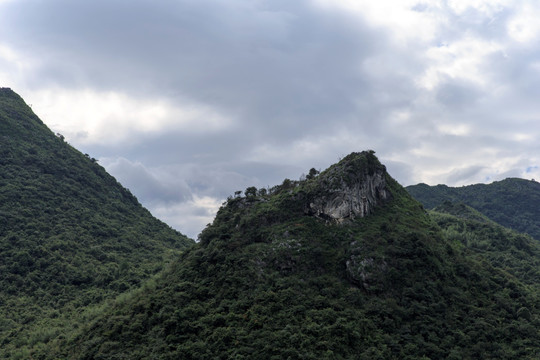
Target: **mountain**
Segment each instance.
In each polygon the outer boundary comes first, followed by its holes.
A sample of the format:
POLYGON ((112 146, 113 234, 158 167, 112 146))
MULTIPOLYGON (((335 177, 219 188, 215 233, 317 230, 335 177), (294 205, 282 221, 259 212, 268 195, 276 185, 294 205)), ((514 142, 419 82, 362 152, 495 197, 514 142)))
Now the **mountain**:
POLYGON ((42 349, 53 339, 64 336, 92 316, 86 310, 111 300, 123 292, 139 287, 144 281, 157 273, 193 241, 151 216, 128 190, 123 187, 99 165, 95 159, 81 153, 65 142, 63 137, 52 133, 15 92, 7 88, 0 88, 0 359, 30 358, 31 351, 42 349))
POLYGON ((244 196, 229 197, 218 212, 214 221, 200 234, 198 243, 186 251, 158 276, 99 312, 94 319, 57 343, 44 358, 94 359, 537 359, 540 355, 540 285, 535 281, 538 249, 529 237, 513 234, 470 210, 474 216, 453 216, 452 211, 465 214, 457 209, 442 209, 434 218, 391 177, 371 150, 349 155, 319 174, 315 170, 303 181, 284 180, 282 184, 269 189, 247 188, 244 196), (504 253, 499 264, 497 254, 483 256, 482 251, 501 248, 504 253), (475 236, 473 225, 485 234, 475 236), (491 231, 501 231, 493 240, 491 231))
POLYGON ((462 203, 452 203, 447 201, 430 211, 430 215, 442 230, 447 240, 459 246, 466 247, 468 252, 480 260, 488 261, 495 266, 507 272, 527 285, 540 289, 540 244, 529 236, 504 227, 492 221, 477 211, 462 203))
MULTIPOLYGON (((540 359, 540 245, 536 240, 495 223, 496 217, 509 218, 515 204, 499 206, 498 202, 510 198, 517 202, 519 193, 535 196, 535 183, 512 179, 515 184, 493 193, 492 206, 478 207, 454 197, 436 203, 429 212, 389 175, 372 150, 351 154, 321 173, 312 169, 303 181, 286 180, 269 190, 251 187, 224 202, 212 224, 201 233, 197 244, 151 216, 138 201, 94 160, 68 145, 61 135, 54 135, 12 90, 0 88, 0 359, 466 359, 540 359)), ((532 218, 535 206, 525 206, 515 214, 532 218)), ((467 197, 481 199, 473 192, 467 197)))
POLYGON ((407 191, 424 205, 427 209, 431 209, 441 204, 445 201, 464 203, 477 210, 492 220, 504 226, 530 235, 536 239, 540 240, 540 196, 540 183, 533 180, 527 180, 516 178, 510 178, 487 184, 478 184, 460 187, 449 187, 445 185, 430 186, 425 184, 420 184, 406 187, 407 191))

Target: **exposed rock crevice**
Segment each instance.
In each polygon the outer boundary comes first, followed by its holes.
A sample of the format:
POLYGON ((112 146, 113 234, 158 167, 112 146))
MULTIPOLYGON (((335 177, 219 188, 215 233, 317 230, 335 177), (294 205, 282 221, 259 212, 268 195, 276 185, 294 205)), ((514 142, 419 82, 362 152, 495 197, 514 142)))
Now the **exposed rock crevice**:
POLYGON ((350 164, 346 172, 325 174, 324 178, 320 180, 321 192, 306 205, 305 213, 311 215, 330 221, 339 223, 359 217, 364 217, 372 213, 376 207, 386 202, 392 197, 387 187, 386 180, 386 171, 384 166, 374 168, 361 167, 355 171, 355 164, 350 164))

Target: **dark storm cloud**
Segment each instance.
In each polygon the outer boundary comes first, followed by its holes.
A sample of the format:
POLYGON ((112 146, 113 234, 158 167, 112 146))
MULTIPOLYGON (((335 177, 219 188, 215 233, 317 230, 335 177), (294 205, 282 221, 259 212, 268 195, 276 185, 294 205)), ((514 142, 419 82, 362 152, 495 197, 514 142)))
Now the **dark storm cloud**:
MULTIPOLYGON (((336 10, 322 9, 307 1, 292 2, 212 1, 107 1, 79 2, 54 0, 25 6, 10 2, 11 15, 3 27, 14 27, 20 29, 10 42, 26 53, 39 53, 38 65, 31 77, 36 87, 54 85, 75 88, 90 87, 103 90, 118 90, 142 99, 167 98, 171 103, 194 102, 207 105, 232 120, 232 130, 211 135, 203 134, 195 135, 163 128, 162 137, 149 139, 143 134, 130 137, 130 143, 123 144, 117 155, 134 160, 164 163, 187 161, 219 164, 244 157, 259 146, 294 151, 292 143, 342 132, 356 133, 361 140, 339 153, 384 145, 390 152, 403 141, 377 141, 389 132, 384 118, 396 107, 406 106, 415 90, 413 79, 392 71, 410 63, 405 52, 386 55, 387 35, 381 30, 367 26, 362 18, 336 10)), ((303 165, 326 166, 336 160, 336 152, 329 148, 324 159, 314 158, 307 154, 303 165)), ((90 147, 85 150, 98 157, 108 155, 90 147)), ((287 160, 274 159, 280 164, 287 160)))
POLYGON ((56 0, 27 6, 10 3, 12 13, 4 27, 15 27, 21 30, 10 41, 28 52, 38 51, 44 56, 34 75, 36 86, 51 82, 75 88, 90 86, 107 90, 121 89, 138 97, 166 97, 172 101, 188 99, 214 107, 235 120, 234 132, 196 136, 168 130, 166 135, 157 139, 131 139, 133 143, 145 141, 143 149, 132 149, 137 160, 159 154, 160 161, 180 161, 203 154, 220 157, 222 161, 250 151, 256 145, 267 144, 271 147, 289 146, 292 141, 345 130, 376 136, 385 132, 384 114, 409 102, 414 83, 410 79, 378 66, 389 58, 378 58, 387 43, 385 32, 367 26, 361 18, 351 16, 342 11, 322 9, 309 2, 265 2, 237 1, 228 3, 212 1, 137 1, 131 2, 115 1, 77 2, 56 0))

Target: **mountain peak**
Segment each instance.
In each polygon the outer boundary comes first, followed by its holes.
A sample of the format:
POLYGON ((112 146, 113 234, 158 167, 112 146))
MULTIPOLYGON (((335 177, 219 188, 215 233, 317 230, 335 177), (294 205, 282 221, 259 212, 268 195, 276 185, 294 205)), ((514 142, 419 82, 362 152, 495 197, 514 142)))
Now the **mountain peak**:
POLYGON ((320 173, 314 169, 310 170, 309 175, 298 181, 285 179, 282 184, 266 189, 246 188, 245 197, 241 196, 241 191, 237 191, 234 197, 230 197, 219 210, 213 223, 203 230, 199 236, 201 243, 206 244, 214 239, 225 239, 224 234, 229 231, 232 233, 248 231, 250 235, 244 234, 243 239, 251 238, 256 241, 262 241, 268 234, 261 234, 264 227, 304 218, 314 218, 326 224, 347 224, 358 218, 363 218, 373 213, 392 199, 400 198, 399 187, 386 171, 385 166, 380 163, 372 150, 352 153, 320 173))
POLYGON ((16 101, 24 103, 24 100, 14 91, 10 88, 6 87, 0 87, 0 98, 5 99, 9 99, 16 100, 16 101))
MULTIPOLYGON (((532 358, 536 353, 539 334, 535 332, 537 301, 533 294, 504 271, 497 272, 487 263, 479 260, 453 238, 450 242, 444 234, 461 235, 455 230, 443 233, 424 210, 386 171, 371 151, 351 154, 320 173, 313 169, 300 181, 286 180, 271 189, 247 188, 243 197, 239 191, 220 208, 213 223, 201 233, 200 242, 186 251, 151 284, 105 310, 72 339, 59 344, 65 356, 49 355, 43 358, 179 358, 268 359, 272 358, 311 359, 391 359, 532 358)), ((461 221, 449 215, 445 219, 461 221)), ((528 243, 517 239, 515 244, 528 243)), ((472 245, 476 236, 470 235, 472 245)))
POLYGON ((18 94, 9 88, 0 88, 0 133, 4 144, 0 144, 0 147, 6 143, 8 139, 27 140, 32 139, 34 142, 36 136, 41 140, 45 133, 53 134, 34 113, 32 110, 18 94))
POLYGON ((11 88, 7 87, 0 87, 0 95, 16 95, 16 94, 11 88))
POLYGON ((317 184, 314 198, 310 201, 305 210, 306 214, 313 215, 320 218, 339 223, 359 217, 364 217, 373 212, 375 207, 384 203, 390 199, 391 195, 386 182, 386 169, 374 155, 374 151, 369 150, 358 153, 352 153, 322 173, 317 179, 317 184))

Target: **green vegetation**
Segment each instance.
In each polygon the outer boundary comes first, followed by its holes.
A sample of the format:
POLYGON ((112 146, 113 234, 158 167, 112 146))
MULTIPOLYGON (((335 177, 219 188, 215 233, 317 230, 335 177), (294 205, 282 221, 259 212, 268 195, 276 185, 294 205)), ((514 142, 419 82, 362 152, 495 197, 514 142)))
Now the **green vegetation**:
POLYGON ((502 219, 523 227, 532 234, 539 226, 536 206, 526 200, 539 194, 536 183, 512 179, 490 185, 458 189, 418 185, 421 200, 433 210, 428 212, 393 179, 371 151, 351 154, 322 172, 312 169, 299 181, 288 180, 268 190, 249 187, 228 198, 196 244, 154 218, 93 159, 72 148, 62 137, 53 135, 13 91, 0 88, 0 359, 462 359, 540 359, 540 244, 537 240, 494 223, 502 219), (472 203, 457 202, 463 196, 472 203))
POLYGON ((119 300, 49 354, 51 358, 96 359, 413 359, 537 359, 540 355, 539 285, 534 281, 537 250, 529 238, 517 235, 488 221, 466 220, 449 214, 433 213, 439 227, 414 199, 387 174, 386 184, 393 197, 369 216, 339 224, 309 215, 305 207, 316 198, 335 191, 340 184, 349 184, 383 168, 371 151, 350 155, 334 166, 303 181, 286 181, 262 195, 250 187, 243 197, 229 198, 210 225, 201 233, 198 244, 182 254, 181 258, 144 288, 119 300), (494 244, 483 247, 493 233, 499 234, 494 244), (504 249, 500 260, 494 249, 504 249))
POLYGON ((441 228, 447 240, 456 246, 466 250, 469 255, 473 256, 479 261, 487 261, 494 266, 506 272, 523 283, 540 290, 540 244, 528 235, 522 234, 504 227, 490 220, 475 210, 462 203, 454 203, 446 202, 429 212, 431 216, 441 228))
POLYGON ((62 136, 56 136, 44 125, 19 96, 9 89, 1 88, 0 93, 0 348, 0 358, 19 359, 37 358, 51 342, 63 337, 86 320, 98 306, 126 291, 139 287, 144 281, 158 272, 192 241, 151 216, 128 190, 124 188, 93 159, 80 153, 65 142, 62 136))
POLYGON ((461 202, 477 210, 492 220, 504 226, 530 235, 540 241, 540 206, 540 183, 533 180, 527 180, 515 178, 509 178, 504 180, 487 184, 479 184, 460 187, 449 187, 445 185, 429 186, 425 184, 420 184, 407 187, 407 191, 428 209, 432 209, 445 201, 456 202, 461 202))

